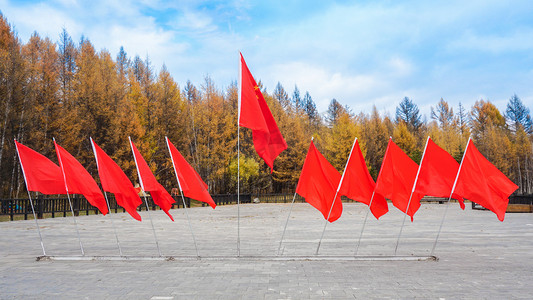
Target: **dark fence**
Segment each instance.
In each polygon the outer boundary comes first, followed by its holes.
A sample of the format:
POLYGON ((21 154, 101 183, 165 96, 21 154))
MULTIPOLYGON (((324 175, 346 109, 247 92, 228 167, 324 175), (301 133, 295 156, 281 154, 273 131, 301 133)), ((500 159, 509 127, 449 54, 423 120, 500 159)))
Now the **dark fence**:
MULTIPOLYGON (((66 216, 72 212, 67 197, 51 197, 44 195, 40 195, 32 199, 34 204, 35 211, 37 218, 66 216)), ((4 219, 14 220, 16 216, 23 216, 24 219, 32 218, 32 212, 29 199, 0 199, 0 221, 4 216, 4 219)), ((244 204, 253 202, 266 203, 291 203, 294 197, 295 202, 305 202, 304 198, 297 194, 240 194, 240 203, 244 204)), ((89 204, 84 197, 77 195, 71 195, 71 198, 74 214, 79 215, 99 214, 97 208, 89 204)), ((217 205, 228 205, 237 203, 237 194, 223 194, 219 195, 211 195, 217 205)), ((107 195, 112 213, 125 212, 125 210, 117 204, 113 195, 109 194, 107 195)), ((206 206, 208 204, 185 197, 186 206, 206 206)), ((176 202, 172 207, 174 209, 179 208, 183 208, 183 202, 180 195, 173 196, 176 202)), ((447 199, 431 197, 425 197, 422 201, 444 203, 447 199)), ((152 200, 151 196, 147 196, 148 207, 152 210, 160 209, 152 200)), ((147 209, 143 199, 143 204, 138 207, 139 212, 147 209)), ((354 201, 343 196, 342 198, 343 202, 352 202, 354 201)), ((519 200, 531 202, 532 196, 527 196, 529 200, 519 200)), ((516 201, 523 198, 518 197, 516 201)))
MULTIPOLYGON (((67 197, 51 197, 44 195, 39 195, 32 199, 37 218, 41 219, 45 217, 56 217, 60 216, 64 217, 71 214, 71 209, 67 197)), ((0 217, 7 216, 10 220, 14 220, 16 216, 23 216, 25 220, 33 217, 32 214, 31 204, 29 199, 0 199, 0 217)), ((76 216, 80 215, 99 214, 98 209, 90 204, 84 197, 77 195, 70 195, 73 211, 76 216)), ((237 204, 237 195, 211 195, 217 205, 237 204)), ((112 213, 125 212, 125 209, 119 206, 111 193, 107 195, 112 213)), ((205 203, 192 200, 188 197, 184 197, 187 207, 194 206, 205 206, 205 203)), ((180 195, 173 196, 176 202, 172 205, 172 209, 183 208, 183 201, 180 195)), ((248 194, 241 194, 240 199, 240 203, 251 203, 252 195, 248 194)), ((152 210, 160 209, 153 201, 151 197, 147 196, 148 207, 152 210)), ((143 204, 138 207, 139 211, 148 210, 142 196, 143 204)))
MULTIPOLYGON (((518 204, 533 205, 533 194, 529 194, 531 195, 511 195, 509 198, 509 204, 518 204)), ((479 204, 472 202, 472 209, 477 209, 484 210, 487 208, 485 208, 479 204)))

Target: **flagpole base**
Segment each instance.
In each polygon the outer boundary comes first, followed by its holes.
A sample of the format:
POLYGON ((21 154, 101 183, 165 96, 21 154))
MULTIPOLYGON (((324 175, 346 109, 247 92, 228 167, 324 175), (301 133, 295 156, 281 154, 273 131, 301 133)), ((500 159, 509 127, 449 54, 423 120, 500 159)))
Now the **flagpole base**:
POLYGON ((195 256, 40 256, 35 259, 38 261, 197 261, 201 260, 206 261, 439 261, 438 257, 434 256, 333 256, 318 255, 314 256, 201 256, 203 257, 195 256))

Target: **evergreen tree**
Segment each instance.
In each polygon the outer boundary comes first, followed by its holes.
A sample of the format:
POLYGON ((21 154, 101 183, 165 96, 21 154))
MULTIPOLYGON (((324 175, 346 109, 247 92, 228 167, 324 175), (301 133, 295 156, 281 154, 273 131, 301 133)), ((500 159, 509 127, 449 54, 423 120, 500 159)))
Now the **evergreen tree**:
POLYGON ((303 105, 299 90, 297 86, 295 84, 295 87, 292 98, 291 97, 292 103, 292 105, 297 112, 298 112, 303 109, 303 105))
POLYGON ((275 88, 273 93, 273 97, 279 102, 284 110, 287 110, 290 105, 290 100, 287 93, 284 89, 282 85, 278 82, 275 88))
POLYGON ((421 116, 419 112, 418 106, 410 99, 405 96, 396 109, 396 119, 397 123, 402 121, 406 123, 409 129, 410 130, 418 132, 422 125, 421 116))
POLYGON ((524 105, 519 97, 515 93, 510 99, 506 109, 505 117, 513 132, 515 132, 521 127, 529 134, 533 134, 533 124, 529 109, 524 105))
POLYGON ((307 116, 309 120, 309 125, 313 128, 318 129, 318 128, 320 124, 320 117, 317 110, 315 102, 312 99, 309 93, 309 92, 306 91, 303 102, 304 106, 304 111, 307 116))

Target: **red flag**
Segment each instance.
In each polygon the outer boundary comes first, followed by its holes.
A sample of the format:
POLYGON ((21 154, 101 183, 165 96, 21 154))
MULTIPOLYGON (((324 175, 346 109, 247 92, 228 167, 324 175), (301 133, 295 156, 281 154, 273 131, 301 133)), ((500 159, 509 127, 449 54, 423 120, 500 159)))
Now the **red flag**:
POLYGON ((287 145, 278 127, 266 102, 260 90, 248 68, 241 53, 241 91, 239 105, 239 125, 245 127, 252 129, 253 140, 255 149, 258 154, 273 171, 273 163, 275 159, 283 150, 287 149, 287 145))
POLYGON ((370 174, 367 167, 361 150, 357 140, 356 140, 353 146, 351 154, 345 168, 343 180, 339 191, 339 195, 343 195, 353 200, 361 202, 369 206, 371 200, 372 204, 370 208, 374 216, 378 219, 388 212, 388 205, 386 199, 382 196, 378 194, 374 194, 375 183, 370 174))
POLYGON ((161 208, 169 217, 173 222, 174 220, 169 211, 172 207, 172 205, 175 201, 160 183, 156 179, 146 162, 136 147, 130 139, 130 143, 136 164, 140 183, 142 190, 150 192, 150 193, 155 204, 161 207, 161 208))
POLYGON ((188 163, 180 153, 173 145, 167 137, 166 139, 174 169, 178 179, 178 183, 184 195, 192 199, 207 203, 214 209, 216 205, 208 191, 208 187, 198 174, 188 163))
POLYGON ((420 206, 420 200, 424 195, 414 191, 411 199, 408 210, 406 210, 418 170, 418 165, 410 158, 390 139, 388 145, 376 184, 376 193, 392 200, 393 205, 410 216, 412 222, 414 215, 420 206))
POLYGON ((518 187, 493 165, 480 153, 470 139, 463 158, 456 185, 455 192, 463 196, 467 199, 471 201, 479 204, 495 213, 500 221, 504 220, 505 214, 509 200, 508 198, 518 187))
POLYGON ((332 210, 331 207, 342 175, 328 162, 316 148, 312 140, 301 172, 296 192, 306 200, 310 204, 322 213, 326 220, 331 211, 328 222, 335 222, 342 214, 342 202, 338 194, 332 210))
POLYGON ((66 187, 69 193, 76 194, 82 194, 88 201, 92 205, 98 208, 101 213, 105 215, 108 213, 108 207, 105 199, 100 189, 94 179, 84 167, 68 152, 54 141, 57 156, 65 181, 66 187))
MULTIPOLYGON (((426 149, 420 166, 420 170, 418 180, 416 186, 415 191, 425 195, 448 198, 452 190, 459 167, 459 163, 447 152, 436 144, 429 138, 428 139, 426 149)), ((465 207, 463 198, 456 192, 451 197, 458 200, 463 211, 465 207)))
POLYGON ((141 221, 141 217, 137 212, 137 208, 142 202, 136 190, 126 175, 121 169, 91 138, 91 141, 95 155, 100 178, 103 189, 108 192, 114 193, 117 204, 126 209, 127 212, 136 220, 141 221))
POLYGON ((40 192, 44 194, 66 194, 65 183, 60 168, 54 163, 44 156, 28 147, 21 144, 14 140, 19 159, 26 182, 27 190, 30 191, 40 192))

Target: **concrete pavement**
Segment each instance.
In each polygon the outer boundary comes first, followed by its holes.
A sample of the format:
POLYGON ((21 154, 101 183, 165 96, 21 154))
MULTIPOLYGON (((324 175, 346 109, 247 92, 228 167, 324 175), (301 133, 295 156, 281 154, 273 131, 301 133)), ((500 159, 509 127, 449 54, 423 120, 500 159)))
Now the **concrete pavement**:
MULTIPOLYGON (((412 298, 433 299, 531 299, 533 295, 533 214, 507 214, 505 222, 499 222, 492 212, 467 209, 462 212, 456 203, 451 203, 435 253, 439 261, 361 261, 346 259, 313 260, 309 259, 283 260, 268 259, 276 254, 290 204, 241 204, 241 255, 248 258, 236 259, 237 206, 203 207, 188 209, 201 260, 179 258, 197 256, 184 209, 172 210, 176 222, 171 222, 162 211, 151 211, 162 255, 178 257, 172 261, 140 260, 118 261, 103 260, 85 261, 65 260, 35 261, 42 253, 34 220, 0 223, 0 299, 262 299, 360 299, 377 298, 408 299, 412 298)), ((86 256, 118 256, 118 251, 110 217, 114 221, 124 256, 158 256, 148 212, 142 212, 143 222, 137 222, 126 214, 83 216, 76 218, 86 256)), ((309 205, 299 203, 294 206, 283 245, 283 256, 313 258, 324 224, 323 216, 309 205)), ((368 207, 361 204, 349 203, 344 205, 344 215, 336 222, 328 224, 320 252, 321 257, 352 257, 368 207)), ((428 256, 446 206, 437 204, 423 204, 413 223, 406 221, 397 255, 408 256, 428 256)), ((403 215, 391 205, 390 212, 379 220, 369 217, 359 250, 361 256, 389 256, 393 254, 403 215)), ((72 217, 39 220, 47 255, 66 257, 81 255, 72 217)))

